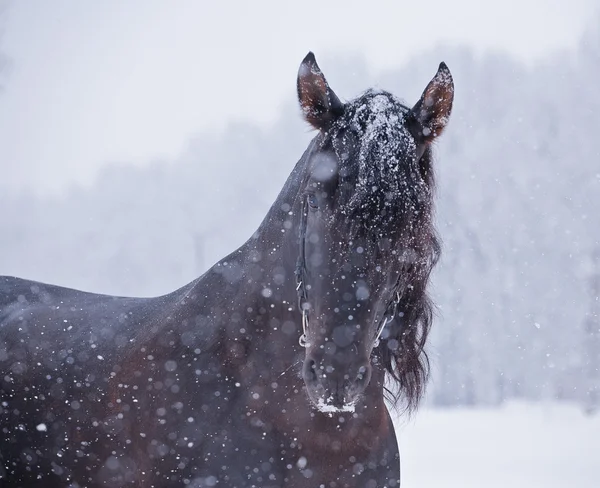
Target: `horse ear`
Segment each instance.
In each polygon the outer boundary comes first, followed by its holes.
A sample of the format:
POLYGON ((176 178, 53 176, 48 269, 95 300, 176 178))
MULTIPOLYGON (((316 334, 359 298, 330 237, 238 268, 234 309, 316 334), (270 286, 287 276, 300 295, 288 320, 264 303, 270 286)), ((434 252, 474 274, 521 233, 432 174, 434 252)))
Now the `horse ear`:
POLYGON ((454 85, 452 76, 446 64, 443 61, 439 66, 437 73, 427 86, 424 91, 420 99, 411 110, 412 119, 417 122, 411 128, 414 135, 418 142, 423 142, 427 143, 431 142, 442 133, 448 121, 452 109, 454 93, 454 85))
POLYGON ((302 62, 299 69, 297 81, 297 88, 299 101, 305 120, 318 130, 326 130, 331 123, 339 116, 343 113, 344 106, 336 95, 329 86, 317 63, 313 53, 309 52, 302 62))

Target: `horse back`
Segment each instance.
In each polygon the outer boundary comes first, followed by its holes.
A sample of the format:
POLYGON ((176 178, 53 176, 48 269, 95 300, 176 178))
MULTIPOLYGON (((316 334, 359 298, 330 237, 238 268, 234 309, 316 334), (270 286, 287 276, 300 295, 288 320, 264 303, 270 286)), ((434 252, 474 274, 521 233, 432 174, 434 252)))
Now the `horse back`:
MULTIPOLYGON (((153 302, 161 299, 130 298, 91 293, 64 287, 14 277, 2 276, 0 280, 0 337, 9 342, 16 329, 22 332, 29 332, 45 339, 53 338, 57 331, 70 333, 58 340, 63 343, 67 339, 75 336, 79 333, 92 333, 108 326, 114 331, 124 328, 134 320, 140 321, 153 306, 153 302)), ((34 335, 27 337, 28 341, 35 339, 34 335)))

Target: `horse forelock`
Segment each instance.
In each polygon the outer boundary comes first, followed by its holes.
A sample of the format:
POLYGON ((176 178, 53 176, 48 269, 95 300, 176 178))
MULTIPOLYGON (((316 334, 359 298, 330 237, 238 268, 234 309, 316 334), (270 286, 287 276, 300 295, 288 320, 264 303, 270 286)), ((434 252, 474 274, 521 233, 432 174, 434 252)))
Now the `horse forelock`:
MULTIPOLYGON (((336 121, 328 136, 339 164, 336 203, 342 214, 346 216, 353 234, 362 234, 377 239, 383 235, 391 237, 415 230, 410 228, 415 221, 429 213, 433 182, 430 174, 423 174, 417 155, 417 147, 413 137, 405 126, 405 118, 410 110, 390 93, 378 91, 369 91, 347 105, 343 116, 336 121)), ((428 149, 421 159, 430 157, 428 149)))

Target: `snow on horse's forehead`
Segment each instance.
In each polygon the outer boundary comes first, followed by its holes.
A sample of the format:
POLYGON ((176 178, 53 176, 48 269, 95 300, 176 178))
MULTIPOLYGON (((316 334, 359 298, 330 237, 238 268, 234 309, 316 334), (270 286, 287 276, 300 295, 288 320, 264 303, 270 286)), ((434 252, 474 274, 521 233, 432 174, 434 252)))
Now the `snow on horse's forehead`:
POLYGON ((324 181, 337 176, 338 190, 334 195, 338 209, 350 218, 360 221, 361 225, 350 226, 356 230, 372 229, 375 233, 373 237, 384 235, 392 236, 401 232, 407 212, 418 212, 423 206, 427 206, 432 189, 432 173, 429 166, 430 153, 423 154, 427 149, 420 148, 407 123, 410 113, 409 109, 389 92, 369 90, 365 94, 346 104, 344 112, 328 131, 322 142, 322 147, 333 147, 334 157, 328 153, 318 154, 312 171, 314 178, 324 181))

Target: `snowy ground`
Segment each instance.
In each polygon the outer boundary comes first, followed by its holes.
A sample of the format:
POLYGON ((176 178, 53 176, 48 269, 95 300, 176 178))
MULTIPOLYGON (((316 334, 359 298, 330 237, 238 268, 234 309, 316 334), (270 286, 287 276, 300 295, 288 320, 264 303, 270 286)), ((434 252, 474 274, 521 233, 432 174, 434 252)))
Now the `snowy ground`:
POLYGON ((422 409, 411 420, 401 419, 396 424, 400 444, 403 488, 509 488, 556 488, 561 487, 600 488, 600 415, 589 417, 572 405, 513 403, 499 409, 460 409, 440 410, 422 409))

